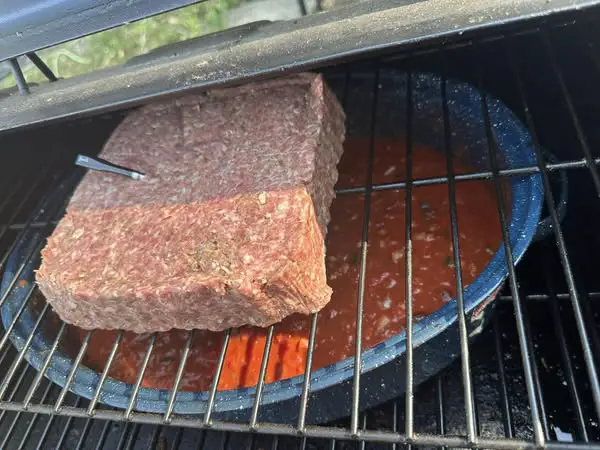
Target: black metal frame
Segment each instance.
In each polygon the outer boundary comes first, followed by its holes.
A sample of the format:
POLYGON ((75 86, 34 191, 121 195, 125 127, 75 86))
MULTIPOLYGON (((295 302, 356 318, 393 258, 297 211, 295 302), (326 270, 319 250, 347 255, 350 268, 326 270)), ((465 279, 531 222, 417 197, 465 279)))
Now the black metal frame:
MULTIPOLYGON (((478 67, 476 79, 481 91, 482 115, 488 138, 490 170, 464 174, 454 174, 451 150, 453 143, 448 116, 445 76, 441 84, 447 168, 446 177, 414 179, 412 172, 412 137, 413 105, 411 85, 412 55, 404 55, 408 69, 407 121, 408 125, 406 181, 376 185, 371 182, 376 132, 371 127, 370 150, 366 158, 367 182, 365 186, 337 190, 339 195, 364 194, 365 200, 357 304, 356 353, 349 427, 307 425, 305 420, 310 394, 310 377, 305 378, 300 402, 298 422, 292 426, 257 422, 269 351, 275 325, 269 328, 252 415, 247 423, 216 421, 211 418, 219 377, 222 371, 229 337, 228 333, 221 350, 216 376, 211 386, 206 415, 197 418, 180 416, 172 412, 178 389, 173 390, 166 413, 162 415, 135 412, 136 398, 154 346, 156 334, 150 341, 128 408, 123 411, 99 407, 98 398, 122 337, 118 335, 93 399, 87 404, 79 397, 72 406, 69 389, 93 332, 89 332, 78 353, 66 384, 49 404, 51 393, 58 389, 42 377, 66 329, 62 325, 41 371, 36 374, 23 360, 28 344, 17 355, 10 347, 8 336, 19 315, 0 340, 0 366, 11 362, 0 386, 0 425, 10 410, 16 412, 0 447, 8 442, 20 418, 25 413, 35 414, 18 448, 24 447, 36 422, 46 415, 51 415, 38 442, 41 447, 57 417, 67 416, 58 441, 63 444, 75 417, 86 419, 77 447, 83 446, 87 434, 97 418, 107 420, 97 444, 100 449, 108 433, 109 420, 127 422, 119 438, 119 448, 132 448, 142 424, 163 425, 229 432, 245 432, 275 435, 274 446, 285 436, 300 438, 299 447, 305 449, 309 438, 328 438, 332 449, 340 441, 378 442, 393 445, 456 447, 502 449, 600 449, 600 443, 589 442, 582 395, 577 383, 561 318, 560 301, 570 300, 576 329, 583 355, 596 418, 600 417, 600 384, 596 368, 594 341, 598 341, 597 333, 588 323, 589 301, 600 298, 600 292, 581 293, 576 283, 575 273, 555 204, 550 182, 550 174, 559 169, 588 172, 600 197, 599 157, 594 157, 546 28, 532 30, 543 42, 548 64, 561 89, 562 97, 577 135, 579 152, 574 150, 569 159, 556 163, 545 162, 537 136, 535 120, 529 108, 530 101, 518 61, 514 58, 516 35, 500 36, 509 63, 507 72, 519 100, 521 112, 531 133, 536 152, 537 166, 499 170, 494 151, 495 142, 487 109, 487 87, 478 67), (393 403, 394 427, 390 430, 373 430, 366 427, 368 414, 359 411, 361 363, 362 312, 364 299, 370 202, 371 193, 379 190, 404 189, 409 196, 413 189, 430 184, 448 184, 454 265, 457 283, 462 375, 466 432, 459 436, 446 434, 443 374, 434 383, 437 402, 437 433, 417 433, 414 428, 416 387, 413 383, 412 328, 414 317, 412 306, 412 219, 411 202, 406 202, 406 276, 407 380, 405 401, 393 403), (455 193, 456 183, 475 179, 493 179, 506 256, 510 294, 499 297, 500 303, 510 303, 513 309, 533 431, 532 439, 515 438, 505 365, 500 358, 497 365, 505 437, 489 438, 480 434, 472 375, 473 371, 465 320, 455 193), (504 208, 501 178, 532 173, 541 173, 549 212, 555 233, 554 240, 565 277, 568 293, 557 293, 549 269, 544 268, 548 294, 521 294, 508 239, 508 225, 504 208), (549 428, 531 329, 524 302, 544 301, 550 306, 581 443, 569 443, 550 440, 549 428), (28 385, 27 391, 22 400, 16 400, 17 391, 28 385), (404 431, 398 424, 404 411, 404 431)), ((10 178, 5 187, 11 189, 5 199, 20 198, 16 204, 6 201, 0 207, 2 215, 7 212, 8 219, 0 228, 0 239, 11 233, 19 232, 0 260, 0 267, 4 265, 18 238, 31 227, 43 227, 50 231, 56 222, 33 223, 33 216, 24 222, 17 220, 29 204, 37 186, 33 184, 25 194, 20 182, 10 187, 10 178)), ((306 373, 310 373, 319 313, 313 315, 309 335, 309 355, 306 362, 306 373)), ((190 333, 177 373, 174 385, 179 387, 192 341, 190 333)), ((500 322, 496 318, 493 325, 495 350, 499 356, 503 354, 500 322)), ((374 99, 371 114, 374 126, 378 100, 379 68, 373 78, 374 99)), ((44 171, 55 180, 60 180, 59 162, 44 171)), ((474 62, 482 48, 471 42, 474 62)), ((49 207, 49 193, 35 208, 49 207)), ((156 442, 162 429, 155 427, 151 441, 156 442)), ((42 239, 20 269, 44 243, 42 239)), ((39 324, 50 308, 46 305, 40 316, 39 324)), ((16 286, 20 274, 18 270, 10 288, 16 286)), ((173 442, 173 449, 181 437, 180 429, 173 442)), ((0 299, 0 306, 7 300, 7 292, 0 299)), ((55 206, 55 219, 63 210, 55 206)), ((32 297, 33 287, 24 306, 32 297)), ((352 67, 345 74, 347 81, 352 67)), ((45 176, 38 176, 41 185, 45 176)))

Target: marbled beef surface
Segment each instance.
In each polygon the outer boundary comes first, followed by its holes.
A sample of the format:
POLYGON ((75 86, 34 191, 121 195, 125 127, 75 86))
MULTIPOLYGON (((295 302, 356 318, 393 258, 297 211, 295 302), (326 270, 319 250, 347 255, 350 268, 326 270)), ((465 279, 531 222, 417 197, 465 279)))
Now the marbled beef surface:
POLYGON ((66 212, 42 253, 42 264, 36 275, 41 290, 63 320, 84 328, 124 329, 139 332, 165 331, 172 328, 221 330, 244 325, 268 326, 291 314, 316 312, 328 303, 332 292, 325 282, 324 239, 344 135, 344 115, 338 103, 319 75, 303 74, 282 79, 219 90, 144 107, 130 114, 111 136, 100 156, 114 163, 146 173, 142 182, 103 172, 89 172, 74 193, 66 212))

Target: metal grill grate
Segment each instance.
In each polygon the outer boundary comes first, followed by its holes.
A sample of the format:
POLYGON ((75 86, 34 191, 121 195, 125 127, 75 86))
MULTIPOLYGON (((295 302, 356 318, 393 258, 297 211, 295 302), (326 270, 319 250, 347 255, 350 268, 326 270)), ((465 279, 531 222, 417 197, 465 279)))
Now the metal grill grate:
MULTIPOLYGON (((68 392, 85 351, 91 332, 78 353, 64 389, 52 384, 22 360, 29 343, 17 354, 5 333, 0 340, 0 362, 4 375, 0 385, 0 448, 148 448, 352 448, 402 448, 406 445, 430 447, 588 449, 599 448, 600 384, 596 370, 600 341, 597 329, 600 292, 594 266, 600 250, 597 229, 600 176, 598 172, 600 135, 596 130, 600 111, 600 91, 595 84, 600 74, 600 60, 594 51, 598 41, 597 22, 589 21, 558 27, 542 26, 523 33, 431 52, 404 54, 396 58, 335 67, 325 71, 330 83, 346 107, 350 134, 356 124, 369 124, 370 152, 365 156, 367 183, 363 186, 337 190, 339 195, 365 195, 359 285, 357 297, 356 357, 349 420, 315 427, 305 423, 310 403, 310 377, 304 380, 298 421, 294 426, 258 422, 268 354, 275 325, 269 329, 255 400, 249 422, 225 422, 212 419, 217 383, 222 370, 228 339, 221 349, 217 374, 210 392, 207 414, 199 417, 182 416, 172 413, 177 391, 173 390, 166 415, 135 412, 136 399, 155 341, 152 337, 127 410, 114 410, 98 403, 98 396, 121 339, 119 335, 91 402, 68 392), (509 270, 508 288, 500 296, 493 324, 475 343, 468 342, 461 288, 458 301, 461 358, 439 376, 418 386, 413 385, 411 334, 413 320, 411 283, 407 283, 406 300, 408 344, 406 397, 360 413, 362 316, 365 288, 370 199, 375 191, 405 189, 408 194, 423 185, 446 184, 449 191, 454 264, 459 289, 462 284, 455 192, 457 183, 475 179, 493 180, 509 270), (490 170, 456 175, 451 158, 447 159, 447 174, 442 177, 418 179, 412 175, 410 131, 407 136, 408 159, 405 182, 372 184, 374 144, 378 136, 378 118, 389 113, 391 93, 387 91, 381 75, 393 71, 408 73, 407 124, 413 125, 412 74, 425 69, 443 73, 441 88, 445 147, 449 156, 453 132, 448 118, 446 77, 462 78, 505 100, 523 119, 532 134, 538 165, 501 170, 490 150, 490 170), (501 179, 540 172, 555 236, 531 248, 517 270, 513 268, 501 179), (549 176, 560 169, 568 170, 572 183, 570 210, 565 224, 560 223, 549 176), (542 145, 559 155, 559 162, 545 162, 542 145), (578 443, 564 441, 568 431, 578 443)), ((49 233, 54 222, 35 222, 31 211, 54 208, 59 218, 61 201, 48 194, 69 169, 72 158, 81 146, 99 148, 121 117, 117 114, 3 137, 3 149, 18 148, 23 152, 5 152, 1 209, 0 244, 4 250, 0 262, 3 266, 21 234, 34 227, 49 233)), ((494 149, 486 95, 481 96, 481 120, 487 131, 489 149, 494 149)), ((316 313, 311 323, 306 371, 310 372, 318 318, 316 313)), ((63 336, 63 324, 44 365, 46 369, 63 336)), ((408 201, 405 226, 407 239, 411 236, 411 207, 408 201)), ((404 250, 409 280, 412 269, 411 245, 404 250)), ((178 386, 185 368, 185 350, 174 385, 178 386)), ((40 318, 50 310, 45 306, 40 318)))

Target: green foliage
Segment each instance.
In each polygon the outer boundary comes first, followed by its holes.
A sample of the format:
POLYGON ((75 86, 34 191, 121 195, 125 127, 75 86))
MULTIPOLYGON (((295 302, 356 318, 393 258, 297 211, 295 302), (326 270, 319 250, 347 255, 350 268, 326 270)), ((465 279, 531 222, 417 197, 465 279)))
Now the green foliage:
MULTIPOLYGON (((238 4, 240 0, 212 0, 193 5, 82 38, 40 51, 39 55, 58 77, 67 78, 96 70, 121 64, 131 58, 167 44, 188 39, 223 29, 225 25, 225 14, 227 10, 238 4)), ((38 83, 46 81, 43 75, 34 67, 30 65, 23 70, 27 81, 31 83, 38 83)), ((0 82, 0 89, 16 84, 11 75, 0 82)))

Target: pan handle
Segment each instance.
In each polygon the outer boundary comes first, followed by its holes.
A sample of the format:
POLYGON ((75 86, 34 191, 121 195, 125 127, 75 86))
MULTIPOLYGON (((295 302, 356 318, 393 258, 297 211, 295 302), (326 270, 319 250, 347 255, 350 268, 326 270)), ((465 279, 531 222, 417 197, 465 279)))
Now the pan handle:
MULTIPOLYGON (((554 172, 550 172, 550 179, 553 191, 558 191, 558 200, 556 195, 554 196, 555 200, 555 205, 559 221, 562 222, 567 212, 568 194, 568 180, 566 170, 560 169, 554 172)), ((538 224, 533 238, 533 242, 539 241, 551 235, 554 231, 551 217, 548 214, 548 216, 540 220, 538 224)), ((551 163, 555 163, 559 160, 555 155, 544 149, 541 150, 545 160, 551 163)))

